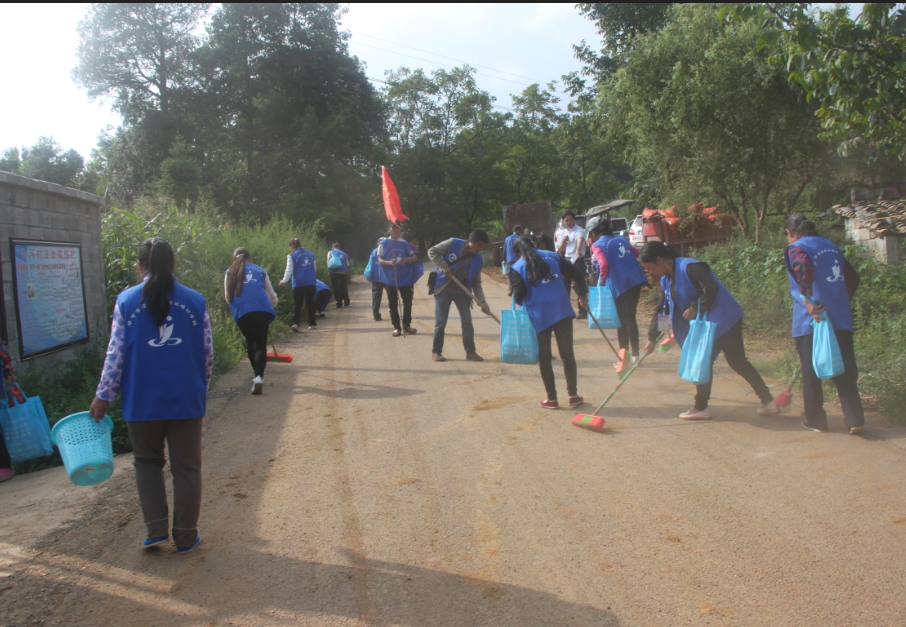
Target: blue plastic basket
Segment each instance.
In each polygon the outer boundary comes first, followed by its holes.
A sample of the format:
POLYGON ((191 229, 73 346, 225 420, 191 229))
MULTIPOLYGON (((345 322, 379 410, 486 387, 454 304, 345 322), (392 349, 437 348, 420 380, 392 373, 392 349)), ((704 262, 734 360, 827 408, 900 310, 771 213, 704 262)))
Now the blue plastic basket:
POLYGON ((113 421, 106 415, 98 424, 90 417, 89 412, 80 412, 60 419, 51 430, 51 439, 58 447, 70 480, 76 485, 89 486, 98 484, 110 477, 114 469, 111 434, 113 427, 113 421))

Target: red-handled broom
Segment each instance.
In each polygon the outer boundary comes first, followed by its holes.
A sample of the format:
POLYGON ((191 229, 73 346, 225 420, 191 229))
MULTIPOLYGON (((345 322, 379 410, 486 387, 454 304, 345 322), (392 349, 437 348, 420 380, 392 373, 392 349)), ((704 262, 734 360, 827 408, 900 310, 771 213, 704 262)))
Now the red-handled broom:
POLYGON ((266 356, 267 361, 274 362, 292 363, 294 357, 290 354, 284 353, 277 353, 276 348, 272 340, 269 335, 274 353, 267 353, 266 356))
POLYGON ((786 390, 779 394, 774 399, 774 403, 779 407, 784 408, 790 405, 792 397, 792 388, 801 373, 801 365, 796 370, 796 371, 786 390))

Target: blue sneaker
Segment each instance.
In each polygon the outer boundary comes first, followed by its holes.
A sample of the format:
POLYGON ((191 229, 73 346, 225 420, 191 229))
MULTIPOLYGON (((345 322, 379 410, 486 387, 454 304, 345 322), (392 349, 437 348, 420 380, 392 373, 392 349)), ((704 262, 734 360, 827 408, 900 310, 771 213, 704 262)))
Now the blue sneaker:
POLYGON ((149 548, 157 545, 169 540, 169 535, 153 538, 147 538, 142 541, 142 548, 149 548))
POLYGON ((177 547, 177 553, 187 553, 191 551, 198 546, 201 540, 200 534, 197 534, 195 542, 191 545, 187 547, 177 547))

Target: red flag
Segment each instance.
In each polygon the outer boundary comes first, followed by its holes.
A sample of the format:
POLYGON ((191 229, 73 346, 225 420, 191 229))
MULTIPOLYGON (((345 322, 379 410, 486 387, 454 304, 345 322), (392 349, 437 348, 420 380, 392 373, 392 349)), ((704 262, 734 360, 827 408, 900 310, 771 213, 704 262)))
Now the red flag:
POLYGON ((402 221, 409 218, 403 214, 398 193, 394 184, 386 168, 382 166, 382 188, 385 210, 388 220, 400 225, 402 221))

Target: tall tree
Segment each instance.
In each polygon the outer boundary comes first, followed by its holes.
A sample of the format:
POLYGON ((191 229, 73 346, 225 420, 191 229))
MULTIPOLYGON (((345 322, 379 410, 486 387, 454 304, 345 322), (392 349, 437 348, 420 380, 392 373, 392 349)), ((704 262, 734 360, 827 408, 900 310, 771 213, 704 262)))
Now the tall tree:
POLYGON ((73 149, 65 150, 49 136, 41 136, 34 145, 22 151, 22 160, 18 171, 21 175, 62 185, 70 185, 75 177, 83 170, 84 161, 81 155, 73 149))

